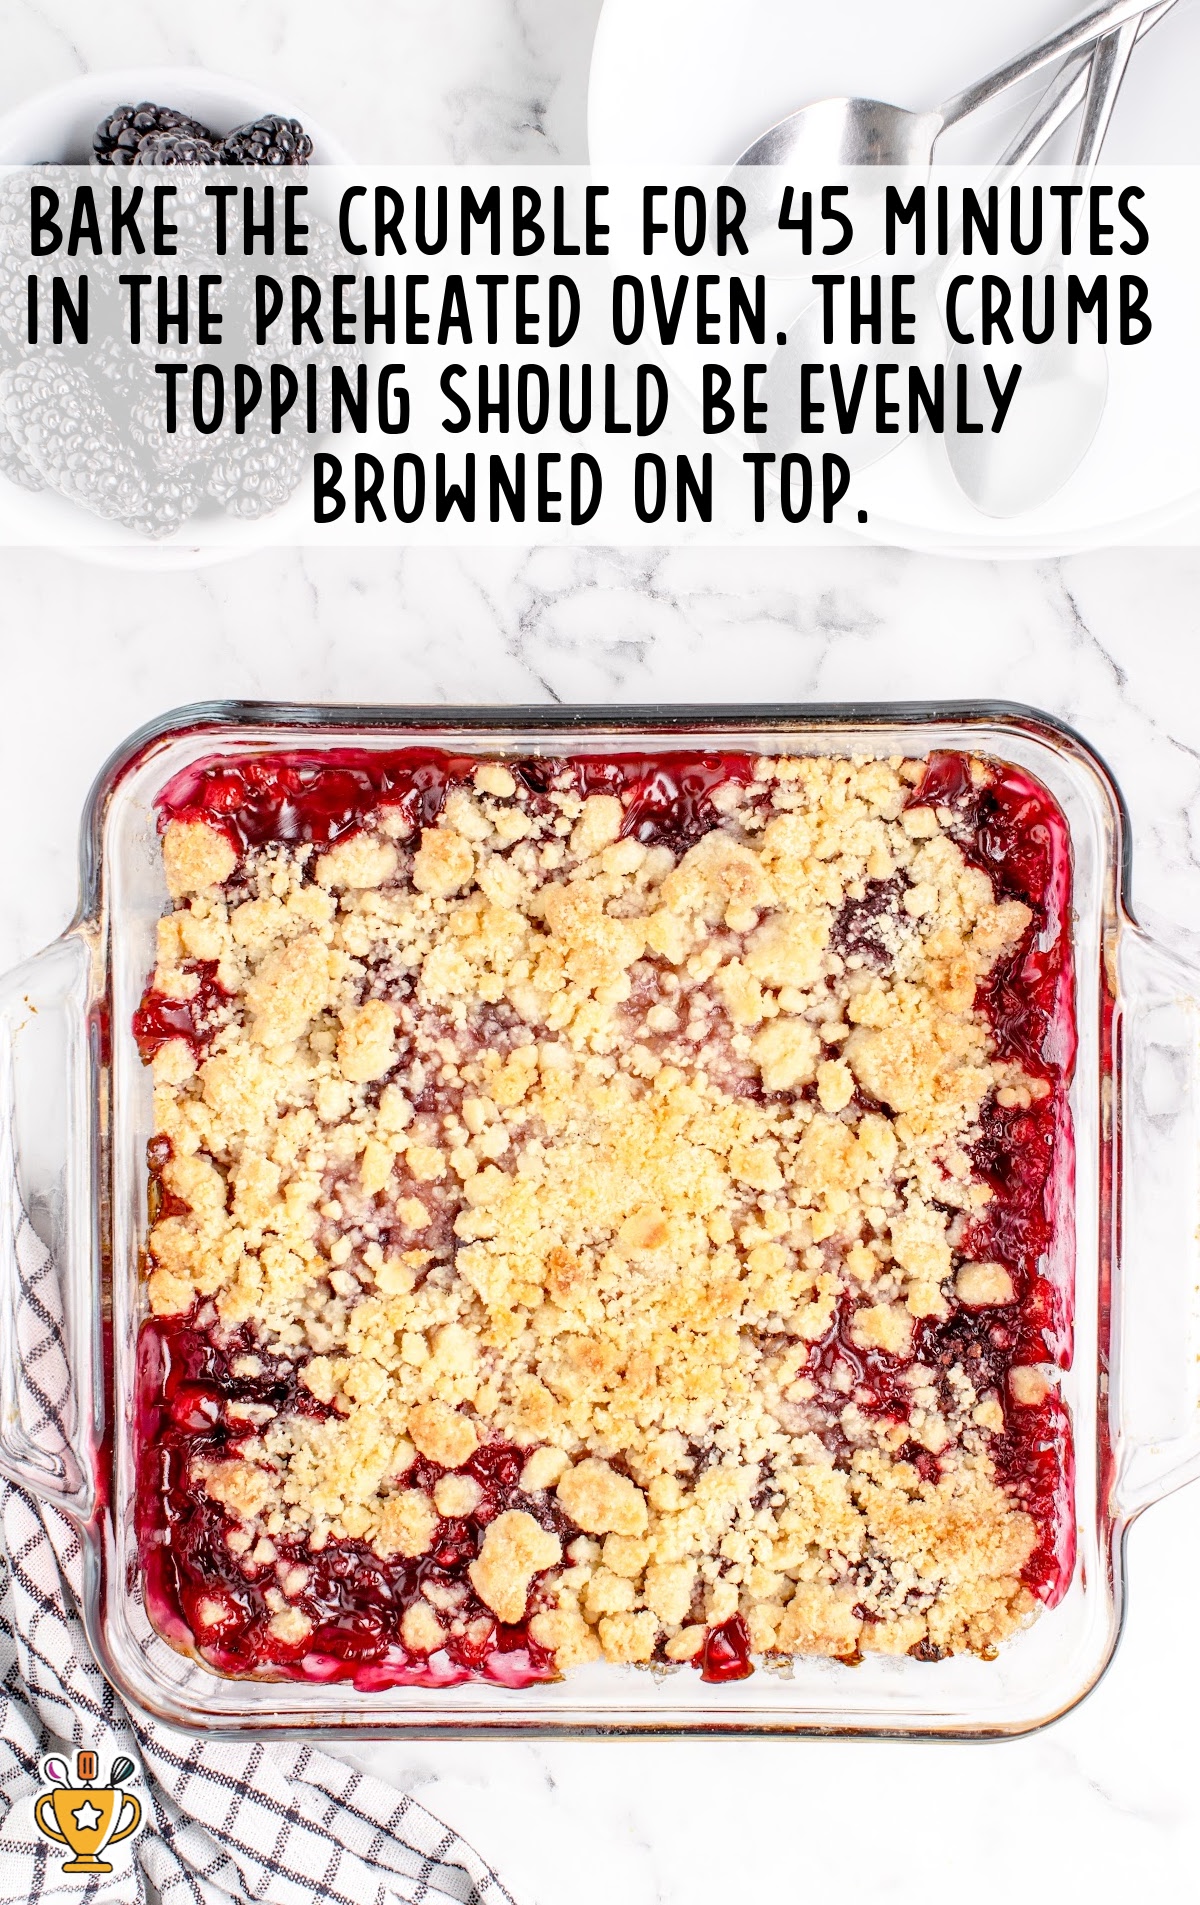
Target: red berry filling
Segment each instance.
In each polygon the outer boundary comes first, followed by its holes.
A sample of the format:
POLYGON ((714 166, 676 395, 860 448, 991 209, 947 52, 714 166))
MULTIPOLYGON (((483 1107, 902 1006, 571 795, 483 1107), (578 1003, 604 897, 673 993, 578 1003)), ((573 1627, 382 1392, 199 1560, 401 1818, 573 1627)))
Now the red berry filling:
MULTIPOLYGON (((277 1536, 266 1559, 254 1548, 235 1553, 227 1540, 240 1526, 193 1475, 193 1464, 235 1456, 250 1430, 227 1413, 229 1403, 268 1405, 283 1413, 330 1414, 298 1380, 299 1364, 260 1357, 261 1374, 235 1376, 230 1365, 257 1348, 251 1331, 224 1332, 194 1317, 145 1322, 139 1344, 139 1475, 137 1525, 152 1618, 167 1636, 197 1644, 204 1658, 221 1672, 321 1680, 351 1680, 363 1691, 401 1684, 439 1686, 478 1676, 516 1687, 555 1676, 552 1657, 529 1637, 527 1621, 503 1626, 472 1591, 467 1570, 479 1553, 487 1525, 506 1509, 523 1509, 566 1542, 579 1533, 546 1494, 524 1495, 518 1483, 528 1453, 499 1443, 481 1447, 457 1472, 479 1484, 479 1501, 464 1518, 441 1519, 428 1552, 415 1560, 379 1557, 362 1541, 332 1540, 315 1550, 307 1539, 277 1536), (307 1571, 305 1586, 290 1599, 311 1621, 311 1631, 299 1645, 281 1640, 271 1632, 267 1591, 298 1567, 307 1571), (431 1588, 452 1631, 432 1656, 406 1649, 400 1632, 404 1613, 431 1588)), ((404 1486, 432 1491, 447 1470, 420 1457, 401 1479, 404 1486)), ((528 1615, 540 1604, 536 1583, 528 1615)))

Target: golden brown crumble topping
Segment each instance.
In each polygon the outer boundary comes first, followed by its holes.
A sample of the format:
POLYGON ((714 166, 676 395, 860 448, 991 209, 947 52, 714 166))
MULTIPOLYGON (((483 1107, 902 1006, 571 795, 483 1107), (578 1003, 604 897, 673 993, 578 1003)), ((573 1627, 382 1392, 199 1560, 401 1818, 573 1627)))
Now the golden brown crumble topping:
MULTIPOLYGON (((276 845, 239 856, 203 821, 171 822, 162 845, 172 908, 159 925, 156 992, 186 1000, 211 961, 223 996, 205 1055, 176 1038, 156 1052, 156 1131, 170 1146, 160 1177, 173 1202, 151 1233, 150 1305, 162 1317, 208 1302, 226 1329, 250 1322, 270 1353, 291 1356, 326 1415, 261 1409, 237 1458, 210 1464, 201 1480, 245 1530, 246 1552, 277 1535, 366 1539, 380 1556, 425 1554, 441 1517, 470 1514, 479 1485, 461 1470, 481 1444, 501 1440, 528 1451, 520 1488, 553 1499, 580 1534, 565 1545, 528 1513, 507 1510, 490 1523, 469 1579, 501 1622, 522 1621, 559 1662, 691 1660, 709 1629, 740 1612, 759 1654, 988 1650, 1029 1618, 1036 1604, 1020 1578, 1036 1529, 997 1478, 991 1447, 1010 1407, 1041 1402, 1048 1379, 1036 1366, 1011 1370, 1008 1397, 911 1362, 918 1321, 1016 1300, 1008 1270, 955 1257, 963 1225, 990 1197, 969 1156, 988 1095, 1026 1103, 1048 1089, 997 1058, 976 985, 1030 923, 1023 903, 997 900, 932 808, 907 806, 921 762, 780 757, 719 790, 720 823, 682 855, 623 836, 621 799, 560 789, 534 800, 501 761, 484 762, 419 835, 383 805, 373 827, 324 850, 276 845), (894 1362, 912 1397, 905 1421, 861 1407, 848 1364, 815 1381, 810 1360, 840 1313, 855 1349, 894 1362), (431 1492, 405 1482, 419 1456, 448 1471, 431 1492), (935 1480, 896 1453, 915 1445, 938 1458, 935 1480), (849 908, 865 909, 857 940, 836 929, 849 908)), ((404 1644, 432 1653, 456 1618, 432 1593, 404 1613, 404 1644)), ((303 1567, 273 1586, 280 1640, 303 1640, 303 1567)))

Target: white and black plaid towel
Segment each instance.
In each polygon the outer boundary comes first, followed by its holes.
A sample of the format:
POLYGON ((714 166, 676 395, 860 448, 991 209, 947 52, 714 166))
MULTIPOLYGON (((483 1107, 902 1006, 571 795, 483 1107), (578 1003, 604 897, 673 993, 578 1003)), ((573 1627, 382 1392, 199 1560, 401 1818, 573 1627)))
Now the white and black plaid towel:
MULTIPOLYGON (((102 1676, 88 1648, 77 1608, 81 1576, 79 1538, 68 1519, 0 1480, 0 1805, 0 1901, 70 1898, 124 1905, 159 1897, 165 1905, 226 1905, 230 1899, 273 1905, 379 1905, 448 1898, 466 1905, 514 1905, 510 1893, 474 1850, 420 1804, 305 1743, 267 1744, 196 1739, 130 1714, 102 1676), (135 1761, 139 1777, 125 1782, 142 1800, 143 1826, 126 1848, 114 1848, 110 1878, 63 1875, 63 1854, 40 1837, 32 1817, 43 1755, 64 1744, 97 1750, 103 1772, 122 1753, 135 1761)), ((48 1253, 26 1217, 16 1239, 21 1286, 17 1323, 24 1367, 23 1426, 46 1448, 59 1435, 58 1414, 69 1388, 57 1279, 48 1253)))

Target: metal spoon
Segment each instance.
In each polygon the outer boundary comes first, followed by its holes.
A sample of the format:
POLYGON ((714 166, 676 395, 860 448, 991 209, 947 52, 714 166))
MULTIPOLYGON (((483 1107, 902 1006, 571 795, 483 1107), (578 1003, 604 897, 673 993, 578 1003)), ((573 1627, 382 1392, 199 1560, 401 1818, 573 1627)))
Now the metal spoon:
MULTIPOLYGON (((767 448, 783 455, 804 438, 802 366, 837 362, 850 387, 864 365, 869 389, 876 365, 914 356, 914 349, 900 350, 885 333, 877 344, 867 340, 849 344, 843 314, 835 343, 826 342, 822 301, 810 301, 787 328, 786 341, 771 356, 763 389, 768 418, 767 448)), ((1014 181, 1048 144, 1084 99, 1088 80, 1088 66, 1058 76, 985 182, 1014 181)), ((939 358, 945 349, 938 287, 955 260, 957 240, 948 257, 936 256, 918 267, 909 293, 918 339, 940 338, 939 358)), ((904 416, 886 433, 868 427, 866 405, 851 431, 842 433, 825 425, 851 470, 862 470, 899 447, 910 433, 904 416)))
POLYGON ((1042 66, 1067 57, 1144 11, 1144 0, 1107 0, 1106 4, 1092 8, 937 107, 921 113, 873 100, 838 98, 816 102, 784 118, 754 141, 737 160, 737 167, 785 167, 813 179, 828 175, 832 167, 861 166, 929 169, 936 140, 942 132, 1042 66))
MULTIPOLYGON (((964 374, 978 416, 986 361, 1004 379, 1018 366, 1021 374, 1002 431, 946 436, 946 451, 956 482, 978 510, 995 518, 1010 518, 1042 505, 1058 492, 1075 472, 1094 440, 1107 402, 1109 375, 1107 355, 1090 316, 1079 326, 1076 343, 1069 343, 1060 320, 1046 344, 1030 344, 1018 331, 1012 345, 978 342, 956 345, 949 356, 949 376, 964 374)), ((1095 170, 1122 80, 1139 31, 1137 21, 1128 21, 1101 39, 1094 52, 1075 153, 1076 181, 1086 188, 1095 170)), ((1059 314, 1064 302, 1064 274, 1061 257, 1049 274, 1059 314)), ((1165 0, 1145 22, 1152 25, 1168 11, 1175 0, 1165 0)))
MULTIPOLYGON (((768 406, 767 447, 781 454, 795 447, 804 435, 802 412, 804 395, 799 366, 837 361, 843 368, 845 385, 850 385, 862 365, 866 365, 869 391, 876 363, 892 363, 922 354, 920 344, 905 351, 884 337, 878 345, 865 341, 850 345, 842 327, 833 346, 825 341, 823 306, 819 300, 808 303, 787 329, 786 342, 771 357, 762 392, 768 406)), ((985 181, 983 190, 992 183, 1012 185, 1052 139, 1089 94, 1091 66, 1087 61, 1074 68, 1064 67, 985 181)), ((917 338, 944 337, 941 289, 955 269, 961 233, 946 257, 932 258, 916 270, 916 281, 908 295, 915 313, 917 338)), ((826 430, 853 471, 864 469, 899 447, 909 433, 904 413, 887 433, 867 427, 868 404, 864 406, 852 432, 839 433, 826 415, 826 430)), ((970 382, 972 415, 990 415, 991 402, 983 397, 982 371, 975 365, 970 382)), ((1167 12, 1176 0, 1160 0, 1160 5, 1135 23, 1139 38, 1167 12)), ((956 452, 962 445, 978 446, 979 437, 948 438, 956 452)), ((1011 412, 1003 430, 1006 436, 1011 426, 1011 412)))

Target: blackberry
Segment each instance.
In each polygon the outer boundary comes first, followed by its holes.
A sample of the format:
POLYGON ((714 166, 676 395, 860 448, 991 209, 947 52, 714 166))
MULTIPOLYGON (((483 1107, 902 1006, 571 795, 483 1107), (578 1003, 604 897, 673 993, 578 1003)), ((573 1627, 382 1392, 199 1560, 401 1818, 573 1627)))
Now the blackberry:
POLYGON ((47 357, 28 360, 0 375, 0 412, 15 443, 54 489, 105 517, 122 519, 136 508, 140 474, 122 447, 104 407, 85 372, 73 364, 47 357))
POLYGON ((183 132, 151 133, 140 142, 132 161, 135 166, 206 166, 222 163, 219 149, 209 138, 183 132))
POLYGON ((187 114, 149 102, 119 107, 96 127, 93 139, 94 154, 101 164, 126 165, 134 163, 142 141, 149 135, 176 134, 215 145, 215 141, 209 129, 187 114))
MULTIPOLYGON (((216 264, 216 203, 204 192, 208 168, 220 164, 219 148, 214 145, 205 150, 204 142, 174 135, 154 136, 144 144, 134 162, 137 168, 166 165, 177 169, 173 185, 176 194, 168 214, 176 228, 175 243, 178 262, 171 269, 186 273, 194 268, 226 271, 245 262, 233 256, 216 264)), ((118 260, 115 267, 117 272, 132 269, 118 260)))
MULTIPOLYGON (((35 273, 47 279, 59 261, 34 259, 29 252, 29 170, 23 169, 13 172, 0 183, 0 365, 26 355, 35 347, 28 343, 28 278, 35 273)), ((38 180, 62 192, 72 186, 72 175, 66 167, 44 166, 37 168, 38 180)))
POLYGON ((254 432, 248 431, 242 438, 234 437, 219 447, 214 443, 214 461, 208 470, 205 486, 208 494, 234 516, 252 518, 269 514, 283 506, 300 484, 305 458, 304 439, 271 434, 267 425, 254 432))
POLYGON ((200 489, 189 480, 164 475, 144 482, 141 507, 137 516, 129 520, 132 527, 155 539, 172 534, 196 511, 202 499, 200 489))
POLYGON ((181 410, 178 430, 173 434, 166 431, 163 380, 154 371, 155 364, 165 361, 188 363, 187 355, 168 351, 156 345, 146 349, 132 346, 125 339, 109 336, 90 352, 85 365, 108 415, 123 441, 133 443, 143 468, 154 478, 161 475, 200 482, 194 466, 212 458, 212 441, 195 430, 188 408, 181 410))
POLYGON ((130 437, 157 472, 183 479, 199 464, 210 462, 216 453, 213 439, 196 431, 190 415, 180 415, 175 433, 167 432, 161 390, 154 390, 140 397, 131 407, 128 428, 130 437))
POLYGON ((15 255, 0 251, 0 364, 26 356, 34 348, 28 344, 28 263, 15 255))
MULTIPOLYGON (((30 173, 27 168, 9 173, 0 184, 0 252, 8 251, 18 254, 27 261, 29 257, 29 207, 30 173)), ((62 191, 71 186, 71 174, 63 167, 44 165, 37 168, 36 181, 62 191)))
POLYGON ((130 403, 141 390, 142 352, 121 337, 110 335, 98 341, 90 350, 87 367, 110 415, 116 415, 130 403))
POLYGON ((196 509, 200 499, 195 486, 162 475, 148 480, 116 429, 86 371, 62 358, 30 359, 0 375, 0 415, 17 448, 52 490, 101 518, 120 522, 156 537, 170 533, 196 509))
POLYGON ((229 133, 221 143, 221 162, 230 165, 302 165, 307 163, 313 151, 312 141, 299 121, 272 114, 268 114, 229 133))
POLYGON ((36 467, 20 449, 0 420, 0 474, 20 487, 30 491, 38 491, 45 488, 45 481, 36 467))

